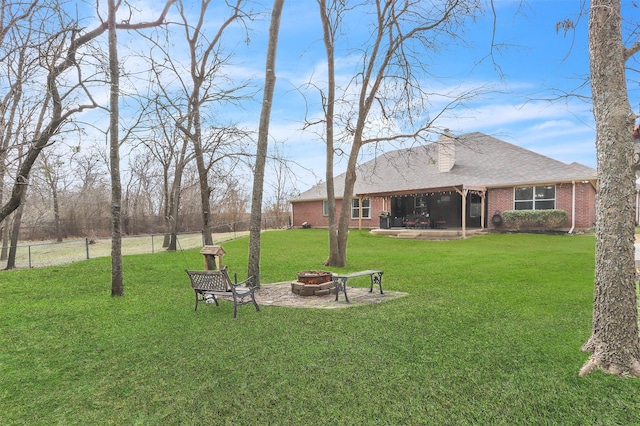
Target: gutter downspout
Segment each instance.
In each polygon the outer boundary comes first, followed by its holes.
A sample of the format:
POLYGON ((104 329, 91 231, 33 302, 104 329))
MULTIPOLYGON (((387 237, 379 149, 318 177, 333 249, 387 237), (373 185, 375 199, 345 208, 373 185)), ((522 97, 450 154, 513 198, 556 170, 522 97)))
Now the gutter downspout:
POLYGON ((290 215, 289 219, 290 221, 288 225, 289 225, 289 228, 293 228, 294 218, 294 208, 293 203, 290 202, 289 204, 290 206, 290 215))
POLYGON ((576 201, 576 194, 575 196, 576 190, 576 182, 572 180, 572 225, 568 233, 571 234, 573 233, 575 226, 575 221, 576 201))

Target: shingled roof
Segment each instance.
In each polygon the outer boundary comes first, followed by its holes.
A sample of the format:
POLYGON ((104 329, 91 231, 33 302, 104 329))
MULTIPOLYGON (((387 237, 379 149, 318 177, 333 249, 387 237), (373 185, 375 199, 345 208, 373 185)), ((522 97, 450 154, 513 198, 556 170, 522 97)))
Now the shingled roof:
MULTIPOLYGON (((382 155, 357 167, 357 178, 354 190, 355 195, 369 195, 432 190, 451 187, 484 188, 595 180, 597 176, 596 169, 577 163, 567 164, 479 132, 475 132, 451 138, 455 145, 454 164, 450 171, 442 172, 438 169, 438 145, 442 139, 429 145, 397 150, 382 155)), ((326 183, 320 183, 296 197, 292 202, 326 199, 326 183)), ((344 174, 335 177, 335 195, 341 198, 344 188, 344 174)))

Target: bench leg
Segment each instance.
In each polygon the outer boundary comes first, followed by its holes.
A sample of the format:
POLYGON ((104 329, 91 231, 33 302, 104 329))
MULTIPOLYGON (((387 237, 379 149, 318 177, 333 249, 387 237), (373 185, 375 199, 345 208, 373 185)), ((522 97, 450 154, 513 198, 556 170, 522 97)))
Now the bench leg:
POLYGON ((371 274, 371 281, 370 294, 373 290, 374 284, 379 286, 380 290, 380 294, 384 294, 382 288, 382 276, 383 272, 377 272, 371 274))
POLYGON ((234 307, 233 316, 234 319, 237 318, 237 309, 238 305, 242 305, 242 303, 243 299, 240 299, 238 295, 237 295, 235 291, 232 291, 233 303, 234 307))
POLYGON ((344 292, 346 303, 350 303, 347 293, 346 288, 347 277, 337 277, 333 279, 336 293, 335 301, 338 301, 338 297, 340 292, 344 292))
POLYGON ((252 301, 254 305, 257 312, 259 311, 259 307, 256 300, 255 299, 253 292, 251 295, 252 301))
MULTIPOLYGON (((216 295, 213 293, 207 293, 211 295, 213 299, 216 306, 220 306, 219 305, 216 295)), ((202 300, 205 300, 204 294, 203 292, 203 296, 202 300)))
POLYGON ((237 307, 243 305, 250 303, 247 299, 245 302, 245 297, 250 297, 253 304, 256 310, 259 311, 259 305, 258 305, 253 292, 249 293, 241 294, 237 294, 234 290, 233 295, 234 311, 233 318, 237 318, 237 307))
MULTIPOLYGON (((195 306, 194 311, 197 311, 197 309, 199 301, 204 301, 205 299, 205 291, 201 291, 195 290, 195 306)), ((214 302, 216 306, 219 306, 219 304, 215 294, 211 293, 208 293, 212 295, 214 302)))

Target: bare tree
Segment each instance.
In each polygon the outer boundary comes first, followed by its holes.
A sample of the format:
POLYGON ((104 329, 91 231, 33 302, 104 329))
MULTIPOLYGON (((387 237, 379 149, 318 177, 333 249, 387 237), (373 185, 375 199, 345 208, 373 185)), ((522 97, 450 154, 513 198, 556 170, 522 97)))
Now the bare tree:
MULTIPOLYGON (((622 36, 621 0, 591 0, 588 32, 593 109, 596 126, 596 140, 598 179, 596 213, 596 263, 592 335, 582 348, 592 355, 580 371, 580 375, 585 375, 597 369, 613 374, 640 377, 640 347, 634 261, 634 199, 635 189, 633 132, 634 116, 629 103, 625 67, 625 63, 640 50, 637 32, 633 35, 631 47, 625 47, 622 36)), ((636 162, 635 169, 640 169, 636 162)))
MULTIPOLYGON (((196 156, 192 140, 177 125, 184 113, 180 99, 184 99, 183 92, 179 90, 172 91, 163 83, 167 78, 167 74, 174 74, 179 79, 180 73, 177 65, 168 60, 165 64, 154 63, 153 68, 155 84, 153 90, 159 89, 158 93, 145 98, 154 106, 155 111, 148 129, 149 134, 141 139, 141 143, 162 166, 164 200, 163 213, 166 223, 165 246, 170 251, 177 250, 177 230, 180 222, 181 210, 181 201, 184 194, 183 175, 188 166, 192 163, 196 156)), ((200 137, 201 157, 200 168, 197 173, 206 177, 209 190, 208 203, 214 202, 225 191, 224 187, 237 165, 249 156, 250 134, 233 123, 220 127, 209 125, 204 127, 200 137)), ((201 116, 203 123, 213 122, 203 112, 201 116)), ((209 217, 209 229, 214 225, 213 213, 209 217)))
POLYGON ((119 132, 119 77, 120 73, 119 69, 117 43, 116 14, 116 7, 115 0, 108 0, 108 36, 109 58, 110 96, 109 144, 110 152, 111 198, 111 223, 112 227, 111 238, 111 267, 112 271, 111 296, 124 296, 124 287, 122 270, 121 233, 121 200, 122 192, 120 170, 120 160, 119 151, 120 147, 119 132))
POLYGON ((274 0, 270 24, 265 72, 265 82, 259 126, 258 139, 254 172, 250 225, 250 240, 248 270, 248 276, 253 276, 256 284, 260 286, 260 240, 265 167, 268 149, 269 127, 271 110, 276 80, 275 67, 280 21, 284 0, 274 0))
MULTIPOLYGON (((20 230, 22 221, 22 217, 25 206, 21 203, 15 211, 11 235, 11 244, 7 261, 7 265, 6 269, 11 269, 15 268, 15 263, 18 240, 20 230)), ((33 133, 37 139, 41 131, 45 119, 45 115, 48 110, 50 97, 46 96, 43 104, 39 106, 34 106, 34 110, 25 112, 27 113, 21 116, 22 120, 28 122, 32 121, 31 116, 38 112, 35 122, 35 127, 33 133)), ((22 159, 22 151, 24 147, 28 146, 28 141, 32 136, 30 128, 23 123, 18 126, 21 130, 17 135, 23 140, 18 145, 19 148, 18 157, 22 159)), ((24 182, 23 196, 25 196, 28 188, 27 181, 24 182)))
MULTIPOLYGON (((166 250, 173 251, 177 250, 177 241, 178 223, 182 186, 184 171, 188 163, 194 158, 193 151, 188 151, 188 139, 185 137, 179 137, 179 151, 174 153, 173 172, 170 188, 167 171, 165 168, 164 182, 166 202, 165 213, 165 221, 169 238, 166 250)), ((179 135, 173 133, 174 138, 179 135)), ((172 163, 164 163, 166 166, 172 163)))
POLYGON ((220 188, 215 192, 213 202, 218 206, 215 210, 213 215, 214 221, 218 224, 218 228, 224 232, 233 231, 240 229, 247 229, 247 222, 249 218, 247 212, 250 207, 250 196, 246 189, 242 185, 239 178, 232 175, 227 175, 221 183, 225 186, 220 188))
MULTIPOLYGON (((112 221, 112 236, 111 259, 112 275, 111 296, 124 296, 124 286, 122 272, 121 233, 121 205, 122 191, 120 171, 120 158, 119 151, 120 147, 119 130, 119 69, 117 45, 117 31, 116 16, 117 8, 115 0, 108 0, 108 17, 107 22, 109 46, 110 107, 110 123, 109 127, 110 139, 110 162, 112 193, 111 215, 112 221)), ((175 0, 168 0, 162 13, 158 20, 148 23, 130 24, 130 20, 125 20, 129 29, 140 29, 153 27, 163 24, 166 13, 175 0)))
MULTIPOLYGON (((186 167, 195 157, 188 138, 175 127, 175 119, 169 114, 167 106, 171 100, 164 97, 167 92, 152 97, 151 102, 154 108, 154 112, 151 116, 152 123, 149 128, 149 137, 143 138, 141 142, 152 156, 160 165, 162 169, 162 185, 163 201, 161 209, 163 214, 165 231, 165 238, 163 244, 170 251, 175 251, 177 247, 177 235, 183 175, 186 167)), ((156 73, 155 77, 157 82, 161 81, 157 67, 153 67, 156 73)))
POLYGON ((329 0, 331 5, 327 7, 327 0, 318 0, 323 32, 323 40, 327 57, 327 90, 326 99, 323 103, 324 113, 326 124, 325 140, 326 146, 326 170, 325 170, 329 219, 329 245, 330 249, 329 256, 325 263, 327 265, 339 265, 343 263, 347 255, 340 252, 342 244, 339 244, 336 211, 334 176, 334 125, 336 94, 335 67, 335 42, 342 14, 346 9, 345 0, 329 0))
MULTIPOLYGON (((32 98, 27 98, 25 102, 21 102, 24 98, 21 94, 13 97, 14 104, 10 115, 13 122, 6 127, 7 132, 6 137, 15 139, 15 145, 18 150, 17 155, 18 169, 22 169, 21 164, 24 160, 23 153, 29 145, 30 140, 40 136, 52 98, 47 92, 40 103, 34 102, 32 98)), ((11 233, 9 250, 6 269, 14 269, 18 242, 24 208, 22 202, 15 210, 11 233)), ((18 65, 16 76, 19 80, 15 82, 14 93, 21 92, 27 88, 22 86, 22 80, 27 77, 33 77, 34 71, 27 71, 25 58, 26 54, 24 48, 19 48, 20 56, 22 63, 18 65)), ((26 197, 26 193, 29 185, 29 180, 18 175, 17 184, 21 185, 22 197, 26 197)), ((31 27, 23 36, 22 41, 28 43, 32 35, 31 27)))
POLYGON ((40 158, 40 167, 44 183, 51 195, 51 204, 54 216, 54 229, 56 241, 61 243, 63 240, 63 235, 60 217, 61 217, 59 195, 59 183, 62 173, 60 168, 64 165, 59 156, 52 152, 45 152, 44 150, 40 158))
MULTIPOLYGON (((330 88, 324 103, 327 122, 327 155, 334 155, 334 149, 333 121, 343 129, 340 139, 349 139, 350 145, 341 210, 336 233, 330 231, 330 252, 326 264, 332 266, 345 266, 348 233, 358 157, 364 145, 407 140, 427 143, 429 134, 439 132, 434 123, 444 110, 451 109, 473 94, 475 90, 454 95, 448 105, 442 110, 428 114, 428 102, 432 95, 424 88, 423 81, 429 77, 428 65, 423 59, 437 46, 441 46, 449 39, 456 39, 456 31, 466 19, 480 11, 481 0, 453 0, 437 2, 377 0, 373 2, 364 2, 350 6, 350 12, 366 16, 369 11, 374 17, 371 27, 369 42, 364 45, 358 55, 360 62, 355 76, 344 92, 341 102, 349 109, 345 112, 335 113, 330 109, 338 102, 329 100, 336 83, 329 76, 330 88), (355 88, 357 92, 349 99, 349 92, 355 88)), ((326 51, 329 59, 329 73, 333 73, 332 60, 336 47, 336 29, 347 7, 347 1, 334 1, 329 5, 319 0, 326 51)), ((327 166, 331 171, 331 163, 328 159, 327 166)))
POLYGON ((199 14, 197 23, 192 26, 182 1, 179 2, 179 8, 184 27, 190 58, 190 68, 191 88, 188 98, 187 112, 177 122, 178 127, 190 141, 193 145, 200 183, 204 238, 205 244, 212 244, 211 225, 211 211, 210 200, 212 188, 209 184, 208 174, 203 147, 203 130, 202 107, 205 103, 214 101, 219 102, 231 102, 238 99, 237 94, 245 85, 241 83, 230 89, 213 91, 214 86, 213 79, 222 77, 218 74, 221 67, 228 61, 228 57, 223 53, 221 46, 222 37, 225 32, 233 24, 243 22, 251 16, 242 10, 246 3, 242 0, 237 0, 232 4, 228 4, 231 13, 222 23, 212 37, 208 38, 203 27, 206 21, 207 13, 211 0, 201 0, 199 14))
POLYGON ((138 234, 148 232, 158 232, 156 219, 159 215, 161 207, 164 203, 164 195, 161 182, 162 172, 158 169, 158 165, 150 152, 145 150, 132 149, 129 154, 129 168, 128 173, 122 173, 127 179, 123 192, 123 233, 128 234, 138 234))
POLYGON ((70 162, 72 178, 75 183, 71 188, 66 205, 63 209, 65 212, 66 224, 69 234, 94 237, 101 233, 102 229, 101 223, 105 223, 108 232, 104 236, 108 235, 110 218, 108 214, 110 203, 110 193, 109 180, 105 177, 109 175, 107 162, 99 151, 98 147, 94 145, 87 148, 80 148, 71 158, 70 162))
MULTIPOLYGON (((37 43, 26 44, 35 48, 36 63, 44 67, 46 75, 46 90, 43 95, 51 99, 51 110, 48 114, 48 119, 39 135, 35 136, 23 158, 20 167, 16 172, 17 179, 14 184, 10 197, 0 209, 0 222, 20 205, 26 186, 17 181, 22 180, 27 181, 32 167, 40 152, 49 142, 53 136, 59 132, 64 123, 75 114, 89 108, 94 108, 98 105, 89 96, 84 98, 89 102, 71 105, 74 99, 74 94, 81 93, 88 94, 84 80, 76 81, 74 85, 66 81, 64 87, 64 92, 60 92, 58 83, 61 76, 70 77, 66 72, 70 69, 77 66, 76 57, 79 47, 87 43, 98 35, 92 33, 77 37, 77 32, 71 23, 65 22, 62 16, 57 16, 57 20, 43 11, 43 15, 34 15, 43 20, 38 24, 43 26, 38 34, 47 34, 47 38, 37 43), (60 22, 60 28, 48 27, 54 22, 60 22), (68 101, 70 105, 64 105, 68 101)), ((25 80, 17 79, 11 83, 14 88, 25 80)), ((53 5, 51 10, 61 10, 60 6, 53 5)), ((77 68, 79 77, 83 75, 77 68)), ((16 50, 9 46, 6 48, 16 50)))
MULTIPOLYGON (((41 151, 78 113, 99 106, 92 96, 89 83, 93 76, 87 76, 87 70, 82 67, 82 61, 92 59, 92 55, 80 50, 108 30, 108 23, 105 19, 96 27, 89 31, 84 31, 78 27, 79 23, 60 14, 64 9, 58 4, 49 2, 46 9, 59 13, 52 16, 36 15, 42 24, 59 25, 56 29, 48 28, 37 33, 46 37, 44 41, 27 45, 37 49, 38 63, 43 69, 46 91, 40 91, 51 98, 51 108, 47 115, 47 120, 38 136, 31 143, 16 174, 20 179, 28 180, 30 172, 41 151)), ((22 199, 25 187, 16 180, 13 186, 10 197, 0 208, 0 223, 18 207, 22 199)), ((139 29, 152 27, 162 24, 169 8, 176 0, 168 0, 158 20, 153 22, 133 24, 126 20, 115 24, 117 29, 139 29)), ((2 44, 8 51, 15 51, 16 47, 2 44)), ((34 18, 33 11, 27 17, 34 18)), ((40 1, 33 4, 40 5, 40 1)))
MULTIPOLYGON (((31 93, 28 82, 36 79, 39 48, 46 43, 46 38, 42 36, 43 27, 37 18, 46 13, 36 0, 31 3, 10 3, 2 2, 0 9, 1 20, 0 25, 0 57, 4 65, 0 77, 0 87, 7 92, 0 93, 0 206, 4 200, 5 186, 5 177, 9 172, 9 167, 19 165, 21 161, 23 137, 30 127, 29 114, 43 99, 24 94, 31 93)), ((2 245, 1 259, 7 259, 11 227, 6 222, 1 231, 2 245)), ((46 94, 44 99, 50 99, 46 94)), ((26 185, 26 180, 21 185, 26 185)))
POLYGON ((288 200, 294 196, 293 190, 290 185, 293 179, 293 175, 288 162, 279 144, 275 143, 267 163, 271 171, 270 175, 271 179, 267 179, 266 186, 271 190, 266 192, 271 195, 264 204, 264 213, 273 218, 271 227, 278 228, 282 228, 289 225, 289 204, 288 200))

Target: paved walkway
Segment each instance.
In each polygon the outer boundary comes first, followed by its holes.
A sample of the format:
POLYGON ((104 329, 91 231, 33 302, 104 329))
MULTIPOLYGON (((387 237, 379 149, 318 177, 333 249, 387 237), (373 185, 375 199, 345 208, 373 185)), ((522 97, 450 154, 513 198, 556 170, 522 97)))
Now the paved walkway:
MULTIPOLYGON (((347 287, 347 293, 351 303, 346 303, 343 292, 339 296, 339 300, 335 302, 335 294, 320 296, 300 296, 291 292, 291 282, 281 282, 272 284, 262 284, 260 288, 255 292, 257 303, 261 306, 282 306, 298 308, 308 308, 333 309, 380 303, 407 295, 408 293, 390 291, 383 288, 384 294, 380 294, 379 289, 374 288, 373 292, 369 294, 369 288, 347 287)), ((223 298, 229 298, 232 296, 226 296, 223 298)))

